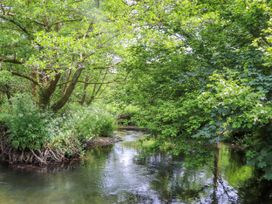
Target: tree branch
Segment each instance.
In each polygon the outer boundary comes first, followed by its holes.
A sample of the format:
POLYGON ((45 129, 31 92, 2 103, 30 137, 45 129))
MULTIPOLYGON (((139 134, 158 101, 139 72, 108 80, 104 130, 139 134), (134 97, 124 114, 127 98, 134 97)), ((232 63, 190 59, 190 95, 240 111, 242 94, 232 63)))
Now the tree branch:
MULTIPOLYGON (((114 83, 119 81, 115 81, 101 82, 87 82, 79 80, 76 82, 81 83, 87 84, 90 85, 98 84, 96 85, 105 84, 109 84, 114 83)), ((73 81, 71 80, 58 84, 58 86, 61 86, 69 83, 73 81)))
POLYGON ((18 22, 13 19, 7 18, 6 16, 2 15, 0 15, 0 18, 13 24, 16 26, 26 34, 32 39, 34 37, 28 32, 29 31, 25 28, 18 22))
POLYGON ((66 23, 80 21, 83 19, 81 18, 77 19, 71 19, 59 21, 53 23, 48 27, 53 27, 51 26, 56 25, 60 23, 66 23))
POLYGON ((15 58, 8 58, 0 57, 0 62, 3 62, 17 64, 23 64, 23 62, 18 60, 15 58))
POLYGON ((56 112, 57 111, 63 107, 67 102, 73 92, 76 85, 81 74, 83 70, 82 66, 81 68, 80 66, 73 75, 71 83, 70 83, 65 92, 63 96, 55 103, 51 106, 52 110, 56 112))
POLYGON ((20 78, 24 78, 32 82, 36 85, 40 87, 42 86, 36 81, 32 78, 23 74, 12 71, 12 73, 11 71, 12 75, 22 77, 20 78))

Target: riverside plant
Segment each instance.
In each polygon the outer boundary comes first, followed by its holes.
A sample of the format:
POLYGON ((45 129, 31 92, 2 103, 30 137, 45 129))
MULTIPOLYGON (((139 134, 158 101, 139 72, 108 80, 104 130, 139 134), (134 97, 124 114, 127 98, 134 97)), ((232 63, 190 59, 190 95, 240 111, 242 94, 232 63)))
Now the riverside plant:
POLYGON ((7 105, 4 111, 0 112, 1 129, 0 138, 1 136, 0 153, 3 161, 13 164, 21 163, 26 164, 33 164, 42 166, 54 163, 61 163, 71 161, 72 159, 79 158, 84 154, 84 149, 86 142, 95 137, 100 136, 110 136, 115 127, 114 122, 114 117, 108 113, 100 109, 90 108, 82 108, 77 110, 69 111, 60 115, 55 115, 44 110, 43 113, 27 95, 17 95, 12 100, 12 105, 7 105))

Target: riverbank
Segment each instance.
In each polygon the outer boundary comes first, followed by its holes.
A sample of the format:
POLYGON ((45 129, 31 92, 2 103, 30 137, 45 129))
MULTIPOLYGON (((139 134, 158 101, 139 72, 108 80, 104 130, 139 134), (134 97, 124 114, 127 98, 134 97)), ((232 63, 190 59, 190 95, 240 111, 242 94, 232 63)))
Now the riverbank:
POLYGON ((52 113, 52 112, 40 109, 35 103, 25 99, 24 97, 18 97, 9 109, 5 111, 1 111, 0 118, 0 160, 11 165, 31 165, 40 167, 49 166, 58 166, 69 163, 75 160, 81 160, 85 153, 85 150, 90 148, 110 145, 119 140, 112 137, 113 132, 116 128, 116 121, 114 115, 102 108, 96 107, 71 107, 61 114, 52 113), (30 108, 28 104, 32 104, 30 108))
MULTIPOLYGON (((110 146, 117 142, 121 141, 121 138, 114 135, 106 137, 95 137, 91 139, 84 142, 79 143, 79 141, 71 141, 75 137, 71 137, 70 143, 75 143, 75 145, 69 148, 72 153, 66 152, 66 149, 63 150, 53 143, 45 145, 42 149, 34 150, 24 150, 14 149, 11 145, 9 139, 9 132, 7 126, 2 124, 0 127, 0 161, 7 164, 9 166, 14 168, 19 169, 30 171, 47 171, 46 169, 58 168, 62 168, 66 167, 71 166, 75 163, 79 163, 84 157, 85 151, 89 150, 93 148, 97 148, 110 146)), ((63 143, 62 146, 66 146, 63 143)))
POLYGON ((135 126, 119 126, 117 129, 121 131, 139 131, 144 132, 148 130, 146 128, 142 128, 135 126))
MULTIPOLYGON (((50 160, 49 157, 52 156, 57 157, 56 153, 51 150, 46 150, 34 152, 35 151, 28 151, 24 152, 14 151, 10 150, 8 155, 1 150, 0 155, 1 163, 5 164, 10 167, 19 170, 29 172, 37 172, 42 173, 53 172, 73 168, 78 165, 85 160, 85 154, 83 155, 79 153, 70 157, 64 157, 53 160, 50 160), (44 159, 46 154, 47 154, 51 151, 51 155, 46 156, 49 158, 44 159)), ((122 137, 113 136, 115 137, 97 137, 92 139, 88 141, 83 144, 84 152, 92 149, 109 147, 120 141, 122 141, 122 137)))
POLYGON ((92 139, 88 141, 85 143, 85 147, 83 147, 87 150, 93 148, 105 147, 110 146, 117 142, 122 141, 122 138, 120 137, 99 137, 92 139))

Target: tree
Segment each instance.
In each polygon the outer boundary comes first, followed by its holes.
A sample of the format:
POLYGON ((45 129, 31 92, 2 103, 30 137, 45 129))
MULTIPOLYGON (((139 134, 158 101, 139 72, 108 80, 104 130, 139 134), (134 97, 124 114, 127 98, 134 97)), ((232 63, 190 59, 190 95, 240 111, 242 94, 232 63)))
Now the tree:
MULTIPOLYGON (((168 150, 176 154, 184 151, 185 147, 193 149, 196 147, 185 145, 193 140, 192 144, 200 143, 209 144, 220 139, 229 139, 233 141, 246 141, 244 145, 254 150, 254 135, 261 140, 259 147, 263 147, 270 137, 268 132, 266 139, 261 138, 259 131, 263 132, 263 127, 270 131, 272 117, 271 110, 271 45, 270 32, 272 12, 270 1, 245 1, 239 0, 229 1, 219 4, 215 1, 168 1, 145 1, 138 2, 134 5, 136 22, 134 25, 140 33, 130 47, 130 56, 123 64, 129 74, 128 81, 118 93, 123 93, 123 101, 135 103, 142 111, 138 117, 139 123, 148 128, 156 136, 158 147, 170 142, 168 150)), ((272 172, 267 158, 265 162, 261 162, 260 168, 267 168, 266 172, 272 172)), ((260 152, 263 148, 259 148, 256 152, 260 152)), ((269 151, 264 155, 270 155, 269 151)))
POLYGON ((96 1, 87 0, 79 1, 72 0, 66 1, 31 1, 25 0, 15 1, 5 0, 1 2, 0 20, 1 32, 1 39, 0 44, 1 48, 0 57, 2 71, 9 71, 12 75, 26 80, 31 86, 33 98, 37 100, 39 105, 44 108, 50 107, 53 111, 57 111, 63 107, 70 98, 78 83, 82 83, 81 76, 85 73, 83 78, 88 79, 84 84, 91 83, 90 79, 96 74, 95 71, 97 64, 107 70, 112 63, 112 55, 114 52, 114 44, 117 44, 117 40, 119 33, 115 23, 110 20, 102 8, 97 8, 100 4, 96 1))

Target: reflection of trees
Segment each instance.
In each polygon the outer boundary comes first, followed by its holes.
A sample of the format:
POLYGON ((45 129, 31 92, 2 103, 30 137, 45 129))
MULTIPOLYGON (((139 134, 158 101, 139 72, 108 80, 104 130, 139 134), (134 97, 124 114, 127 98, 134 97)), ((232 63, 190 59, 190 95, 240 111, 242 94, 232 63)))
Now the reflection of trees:
MULTIPOLYGON (((235 193, 233 188, 229 186, 227 182, 223 179, 221 171, 222 166, 219 164, 221 163, 220 160, 224 154, 222 154, 222 149, 220 144, 218 142, 214 151, 213 171, 213 183, 212 187, 213 187, 211 198, 212 198, 212 204, 216 204, 221 203, 226 201, 227 202, 235 201, 236 199, 236 193, 235 193)), ((227 160, 231 159, 229 157, 227 157, 229 158, 223 158, 227 160)))
MULTIPOLYGON (((206 184, 207 178, 208 180, 207 173, 204 169, 204 177, 200 176, 203 174, 203 167, 198 169, 186 168, 177 165, 173 165, 173 162, 169 161, 165 162, 160 156, 158 163, 156 167, 158 171, 156 175, 151 184, 152 189, 156 191, 159 195, 161 200, 167 203, 171 203, 175 199, 190 203, 204 193, 208 187, 206 184)), ((156 158, 157 157, 153 157, 152 161, 153 161, 153 165, 157 162, 153 160, 156 158)), ((197 166, 200 167, 200 165, 197 166)))
MULTIPOLYGON (((176 199, 190 203, 200 200, 204 200, 210 203, 218 204, 223 202, 228 203, 237 202, 238 198, 237 191, 234 187, 230 185, 229 179, 235 183, 244 181, 249 178, 250 173, 246 173, 246 176, 237 176, 241 173, 244 173, 251 170, 250 168, 241 164, 241 158, 231 151, 224 145, 218 144, 214 150, 206 149, 206 155, 209 155, 209 160, 201 164, 201 163, 195 161, 196 155, 188 156, 184 164, 184 160, 176 163, 183 164, 179 167, 177 164, 173 165, 173 161, 163 162, 161 156, 157 165, 154 165, 157 171, 156 175, 151 184, 152 189, 156 191, 160 196, 161 199, 166 202, 170 202, 176 199), (233 155, 234 159, 231 159, 233 155)), ((203 148, 200 155, 204 154, 203 148)), ((155 157, 153 157, 153 162, 155 157)))
POLYGON ((237 201, 237 193, 233 187, 229 185, 229 184, 223 177, 223 173, 227 167, 232 166, 232 159, 230 156, 228 149, 227 149, 219 143, 217 143, 216 146, 214 153, 213 172, 213 189, 211 197, 212 201, 212 204, 235 202, 237 201), (224 166, 224 162, 226 162, 229 164, 226 166, 224 166))
POLYGON ((257 172, 256 175, 245 182, 243 186, 241 186, 238 190, 239 194, 241 194, 242 195, 240 199, 241 203, 249 204, 262 203, 266 204, 272 203, 272 182, 270 181, 262 180, 258 179, 260 178, 260 174, 259 176, 257 172))
MULTIPOLYGON (((213 175, 213 193, 212 197, 213 203, 217 203, 228 202, 235 203, 245 194, 238 188, 244 186, 247 182, 253 175, 253 171, 252 167, 245 165, 244 157, 243 152, 234 149, 222 144, 221 144, 216 147, 214 158, 213 175)), ((250 191, 247 188, 246 191, 250 191)))
POLYGON ((104 167, 110 150, 106 149, 101 150, 103 151, 95 150, 89 153, 85 163, 81 168, 80 166, 74 169, 64 170, 57 172, 46 174, 42 174, 30 172, 24 172, 12 171, 9 169, 3 169, 2 174, 1 181, 7 184, 5 185, 0 185, 0 203, 10 204, 17 203, 40 203, 38 204, 49 203, 90 203, 90 199, 94 203, 111 203, 106 201, 106 198, 101 197, 102 191, 100 181, 103 176, 101 171, 104 167), (5 203, 1 201, 6 197, 5 203))
POLYGON ((212 204, 216 204, 218 203, 217 194, 218 186, 219 170, 219 144, 217 143, 215 152, 214 157, 213 175, 213 189, 212 200, 212 204))
POLYGON ((242 153, 234 149, 231 149, 226 146, 221 146, 220 151, 220 166, 221 166, 224 177, 228 182, 229 184, 235 188, 237 188, 242 185, 244 184, 244 182, 251 178, 253 175, 253 168, 249 166, 245 165, 245 162, 243 158, 244 156, 242 153))

